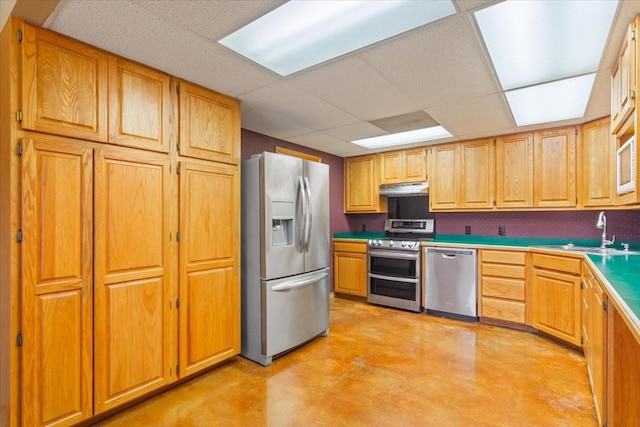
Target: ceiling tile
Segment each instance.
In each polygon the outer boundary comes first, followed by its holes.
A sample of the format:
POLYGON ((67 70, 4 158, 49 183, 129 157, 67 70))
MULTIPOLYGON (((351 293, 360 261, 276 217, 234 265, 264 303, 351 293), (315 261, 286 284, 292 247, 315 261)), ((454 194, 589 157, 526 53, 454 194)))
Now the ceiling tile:
POLYGON ((420 109, 420 105, 405 95, 395 87, 378 72, 358 56, 348 56, 291 77, 288 81, 302 89, 319 97, 362 120, 371 120, 393 116, 420 109))
POLYGON ((501 130, 511 129, 516 127, 502 94, 494 94, 486 96, 463 100, 445 105, 441 105, 425 109, 426 112, 436 120, 452 134, 461 137, 468 135, 477 135, 495 132, 499 134, 501 130))
POLYGON ((241 127, 250 130, 268 135, 276 138, 285 139, 298 135, 311 133, 313 130, 307 127, 302 126, 295 121, 279 114, 259 108, 246 103, 241 103, 241 127))
POLYGON ((288 141, 324 152, 329 152, 340 156, 352 155, 351 153, 357 152, 363 148, 348 142, 342 141, 320 132, 316 132, 308 134, 296 136, 288 139, 288 141))
POLYGON ((443 21, 439 21, 419 31, 412 31, 403 36, 362 52, 361 55, 390 82, 423 108, 446 104, 463 99, 473 98, 499 92, 499 89, 469 18, 462 16, 453 16, 443 21))
POLYGON ((274 112, 288 117, 302 125, 309 127, 314 130, 320 130, 342 126, 355 123, 360 120, 323 100, 305 92, 286 82, 282 81, 240 96, 242 101, 262 109, 274 112))

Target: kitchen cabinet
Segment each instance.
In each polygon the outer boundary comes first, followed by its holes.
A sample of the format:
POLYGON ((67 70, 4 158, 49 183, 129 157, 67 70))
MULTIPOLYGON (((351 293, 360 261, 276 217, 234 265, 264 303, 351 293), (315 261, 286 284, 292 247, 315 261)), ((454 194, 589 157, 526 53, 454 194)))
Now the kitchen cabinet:
POLYGON ((431 165, 430 170, 431 177, 429 195, 430 210, 452 210, 457 209, 460 205, 460 181, 461 177, 460 168, 461 163, 460 156, 460 143, 434 145, 430 150, 431 165))
POLYGON ((496 140, 496 205, 498 209, 505 208, 533 208, 533 180, 534 167, 533 134, 529 133, 500 136, 496 140))
POLYGON ((582 315, 582 344, 590 382, 594 398, 594 404, 599 425, 604 425, 606 421, 606 364, 606 310, 609 303, 603 286, 587 264, 583 263, 582 315))
POLYGON ((612 427, 635 425, 640 418, 640 401, 638 397, 640 393, 640 371, 637 366, 640 359, 640 340, 627 323, 621 310, 612 303, 607 311, 607 373, 606 377, 607 385, 606 425, 612 427))
POLYGON ((108 140, 115 144, 168 153, 171 132, 171 118, 174 114, 171 89, 171 79, 169 75, 114 55, 110 55, 108 63, 109 75, 109 125, 108 140))
POLYGON ((95 48, 52 32, 24 23, 15 29, 22 33, 21 104, 17 110, 22 113, 21 129, 54 134, 89 140, 106 142, 107 136, 107 54, 95 48))
POLYGON ((479 315, 482 320, 490 319, 525 325, 531 325, 527 308, 529 257, 527 253, 522 251, 511 251, 483 249, 479 251, 480 268, 479 315))
POLYGON ((413 182, 422 182, 427 180, 427 160, 426 148, 420 146, 419 148, 380 153, 380 169, 381 171, 380 184, 387 184, 413 182))
POLYGON ((12 18, 0 35, 0 180, 0 328, 0 426, 74 425, 148 394, 235 355, 240 351, 240 293, 239 104, 234 100, 186 83, 187 148, 170 143, 180 126, 177 92, 171 89, 173 77, 12 18), (22 108, 22 123, 17 122, 15 112, 22 108), (21 30, 22 44, 16 35, 21 30))
POLYGON ((210 90, 185 81, 179 81, 179 154, 182 156, 238 165, 240 160, 240 106, 238 101, 210 90))
POLYGON ((182 160, 180 164, 179 182, 180 202, 180 253, 179 257, 180 305, 179 357, 180 376, 186 376, 239 354, 240 350, 240 290, 239 286, 240 262, 240 203, 240 184, 238 168, 232 165, 216 164, 204 164, 182 160))
POLYGON ((374 154, 361 156, 344 158, 344 207, 345 213, 378 213, 387 211, 387 198, 379 195, 379 185, 380 181, 379 172, 378 156, 374 154))
POLYGON ((576 162, 577 136, 578 132, 576 127, 567 127, 534 132, 534 207, 546 208, 571 207, 577 207, 577 185, 576 162))
POLYGON ((605 118, 585 124, 582 129, 581 160, 581 180, 582 186, 581 205, 585 207, 609 207, 615 205, 616 190, 615 173, 616 164, 615 153, 615 139, 610 132, 610 118, 605 118))
POLYGON ((532 252, 532 302, 531 306, 532 326, 541 331, 575 346, 580 346, 581 330, 581 259, 569 257, 549 255, 532 252))
POLYGON ((92 416, 93 329, 92 325, 93 301, 93 223, 92 219, 93 203, 92 180, 93 154, 91 149, 81 142, 62 141, 43 135, 23 139, 24 152, 22 160, 22 230, 24 234, 22 272, 22 333, 22 426, 71 425, 92 416))
POLYGON ((342 242, 334 241, 334 292, 338 294, 344 294, 359 297, 367 297, 368 288, 367 283, 367 267, 368 263, 367 256, 367 242, 342 242))
POLYGON ((460 190, 461 198, 461 207, 464 208, 477 210, 493 208, 495 200, 494 190, 495 186, 494 157, 494 141, 491 139, 482 139, 480 140, 468 141, 460 144, 460 148, 462 179, 461 178, 462 185, 460 190))
POLYGON ((95 412, 100 413, 171 382, 170 362, 171 339, 170 320, 170 230, 171 186, 168 155, 125 148, 107 146, 95 149, 94 202, 95 247, 94 252, 94 379, 95 387, 94 398, 95 412))
POLYGON ((635 109, 637 56, 636 49, 636 32, 638 16, 636 20, 630 24, 628 28, 616 62, 612 70, 611 87, 611 133, 617 134, 623 124, 635 109))

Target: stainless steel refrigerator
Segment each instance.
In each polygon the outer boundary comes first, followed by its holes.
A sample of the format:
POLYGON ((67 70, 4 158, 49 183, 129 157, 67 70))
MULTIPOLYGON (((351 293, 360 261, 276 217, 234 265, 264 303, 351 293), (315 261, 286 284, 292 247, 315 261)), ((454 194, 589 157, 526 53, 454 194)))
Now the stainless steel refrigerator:
POLYGON ((329 263, 330 249, 329 226, 329 171, 327 165, 290 156, 265 152, 242 162, 242 356, 266 366, 276 357, 328 332, 329 326, 329 263))

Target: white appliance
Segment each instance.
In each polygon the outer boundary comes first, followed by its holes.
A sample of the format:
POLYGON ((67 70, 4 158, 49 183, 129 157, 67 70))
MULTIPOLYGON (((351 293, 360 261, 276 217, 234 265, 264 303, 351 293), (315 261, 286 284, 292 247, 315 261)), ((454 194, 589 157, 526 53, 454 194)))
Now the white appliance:
POLYGON ((635 191, 636 185, 636 144, 635 135, 634 135, 618 148, 616 158, 616 174, 617 194, 621 195, 635 191))
POLYGON ((265 152, 242 162, 242 356, 266 366, 276 357, 328 332, 329 326, 329 264, 330 248, 329 225, 329 171, 327 165, 290 156, 265 152))

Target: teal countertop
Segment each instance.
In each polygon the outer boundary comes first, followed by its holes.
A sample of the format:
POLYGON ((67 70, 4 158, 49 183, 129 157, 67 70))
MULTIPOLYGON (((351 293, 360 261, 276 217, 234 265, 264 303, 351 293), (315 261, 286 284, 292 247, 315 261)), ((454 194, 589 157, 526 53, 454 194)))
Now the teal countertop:
MULTIPOLYGON (((628 310, 624 307, 627 315, 640 332, 640 255, 606 256, 590 254, 586 255, 607 281, 610 289, 614 291, 622 302, 627 306, 628 310)), ((479 245, 527 248, 535 246, 565 244, 571 242, 579 246, 599 246, 600 240, 585 239, 497 236, 461 235, 439 235, 431 242, 435 243, 463 245, 479 245)), ((385 237, 385 232, 349 232, 347 233, 335 233, 333 238, 364 239, 381 238, 385 237)), ((640 247, 640 242, 630 242, 632 250, 640 247)))

